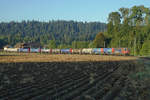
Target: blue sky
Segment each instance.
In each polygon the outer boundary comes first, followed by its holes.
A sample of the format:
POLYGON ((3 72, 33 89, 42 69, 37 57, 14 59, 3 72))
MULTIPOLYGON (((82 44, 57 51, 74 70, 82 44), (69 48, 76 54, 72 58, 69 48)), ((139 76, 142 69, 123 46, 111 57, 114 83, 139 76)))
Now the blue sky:
POLYGON ((94 21, 107 22, 107 18, 109 13, 113 11, 117 11, 119 8, 124 7, 130 8, 131 7, 135 5, 143 5, 147 7, 150 7, 150 0, 0 0, 0 22, 4 21, 5 22, 13 21, 32 20, 46 21, 53 20, 68 20, 81 21, 85 21, 89 22, 94 21))

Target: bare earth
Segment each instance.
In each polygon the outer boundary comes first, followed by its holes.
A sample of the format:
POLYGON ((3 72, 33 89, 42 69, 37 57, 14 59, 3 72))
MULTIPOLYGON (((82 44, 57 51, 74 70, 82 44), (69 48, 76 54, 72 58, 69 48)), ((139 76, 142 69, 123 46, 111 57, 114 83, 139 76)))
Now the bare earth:
POLYGON ((9 62, 7 63, 12 62, 71 62, 86 61, 121 61, 126 60, 124 61, 131 60, 136 60, 137 58, 138 57, 122 56, 112 56, 104 55, 106 56, 100 55, 83 55, 73 54, 75 55, 69 54, 44 54, 28 53, 0 53, 0 62, 7 62, 5 63, 9 62))
POLYGON ((138 59, 138 57, 125 56, 91 55, 84 55, 58 54, 52 55, 48 54, 28 53, 6 53, 2 52, 4 53, 0 53, 0 100, 11 100, 15 99, 20 100, 32 100, 30 99, 38 100, 74 100, 123 100, 121 99, 128 100, 149 100, 150 96, 149 94, 150 92, 149 70, 149 61, 145 62, 145 59, 138 59))

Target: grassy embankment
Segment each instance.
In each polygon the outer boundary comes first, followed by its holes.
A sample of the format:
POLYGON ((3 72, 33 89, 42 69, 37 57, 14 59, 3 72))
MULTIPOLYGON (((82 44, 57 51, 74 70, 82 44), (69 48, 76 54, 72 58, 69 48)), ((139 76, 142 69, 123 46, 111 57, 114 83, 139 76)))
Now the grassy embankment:
POLYGON ((129 78, 130 78, 134 87, 135 88, 138 95, 139 100, 149 100, 150 98, 150 59, 141 58, 139 59, 135 62, 136 67, 134 71, 130 74, 129 78))

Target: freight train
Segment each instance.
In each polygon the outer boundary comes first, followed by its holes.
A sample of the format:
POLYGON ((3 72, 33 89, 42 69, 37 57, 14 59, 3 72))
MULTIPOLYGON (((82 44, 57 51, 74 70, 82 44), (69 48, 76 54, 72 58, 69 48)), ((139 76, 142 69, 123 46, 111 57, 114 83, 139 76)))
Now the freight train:
POLYGON ((130 54, 130 50, 127 48, 91 48, 75 49, 70 48, 68 49, 54 49, 38 48, 4 48, 4 51, 9 52, 17 52, 32 53, 42 53, 57 54, 97 54, 101 55, 99 54, 104 55, 128 55, 130 54))

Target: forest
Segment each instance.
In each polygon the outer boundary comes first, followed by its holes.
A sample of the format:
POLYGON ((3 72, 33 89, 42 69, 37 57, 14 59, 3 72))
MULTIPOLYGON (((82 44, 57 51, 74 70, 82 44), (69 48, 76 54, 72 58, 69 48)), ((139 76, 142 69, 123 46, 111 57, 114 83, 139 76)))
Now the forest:
POLYGON ((50 48, 55 48, 60 47, 60 48, 64 47, 66 48, 71 46, 72 44, 79 48, 84 47, 86 47, 87 43, 88 43, 93 40, 98 32, 104 32, 106 29, 106 25, 105 23, 95 22, 85 22, 67 21, 60 20, 54 21, 44 22, 34 21, 35 20, 31 21, 13 22, 7 22, 9 23, 3 22, 1 22, 0 25, 0 41, 1 45, 0 46, 1 48, 7 44, 10 45, 14 46, 15 44, 24 42, 25 43, 33 42, 37 42, 41 44, 41 46, 47 47, 50 48))
POLYGON ((45 22, 34 21, 10 22, 1 22, 0 25, 0 48, 1 48, 6 45, 10 45, 14 46, 15 44, 25 42, 25 43, 36 42, 40 43, 42 47, 53 48, 98 48, 105 47, 109 48, 109 47, 113 48, 128 47, 131 51, 131 55, 150 55, 150 8, 145 7, 141 5, 139 6, 134 6, 131 8, 121 8, 114 12, 109 13, 108 18, 108 22, 107 24, 98 22, 85 22, 67 21, 61 20, 45 22))
POLYGON ((138 55, 150 55, 150 8, 145 7, 142 5, 138 6, 134 6, 131 8, 121 8, 116 12, 111 12, 108 17, 107 31, 105 34, 106 37, 109 38, 110 42, 109 40, 108 44, 111 47, 126 47, 130 48, 131 52, 131 54, 138 55))

